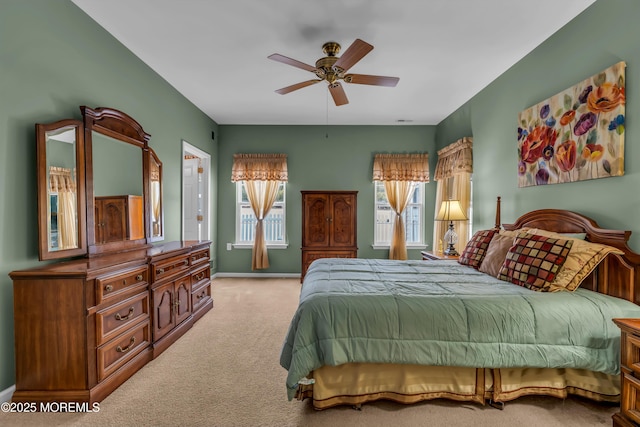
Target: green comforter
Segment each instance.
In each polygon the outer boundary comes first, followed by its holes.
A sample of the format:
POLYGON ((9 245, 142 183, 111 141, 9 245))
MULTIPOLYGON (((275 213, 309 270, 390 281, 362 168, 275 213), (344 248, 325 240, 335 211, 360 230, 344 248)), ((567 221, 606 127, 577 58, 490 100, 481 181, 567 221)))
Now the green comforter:
POLYGON ((624 300, 581 289, 571 292, 540 293, 502 281, 452 261, 400 261, 365 259, 321 259, 314 262, 307 271, 301 291, 299 306, 291 322, 281 353, 280 364, 288 370, 287 385, 289 399, 293 398, 298 382, 314 370, 324 365, 334 366, 351 362, 369 362, 495 368, 502 367, 564 367, 581 368, 613 374, 619 373, 620 331, 610 319, 618 317, 640 317, 640 307, 624 300))

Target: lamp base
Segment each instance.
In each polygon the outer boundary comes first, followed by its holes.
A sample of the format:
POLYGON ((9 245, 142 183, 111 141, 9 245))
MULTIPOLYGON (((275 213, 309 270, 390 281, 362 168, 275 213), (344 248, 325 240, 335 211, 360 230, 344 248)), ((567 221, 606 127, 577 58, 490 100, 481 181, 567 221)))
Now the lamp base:
POLYGON ((449 227, 447 232, 445 233, 444 238, 448 245, 447 249, 444 250, 443 254, 450 256, 459 256, 459 254, 456 250, 454 246, 454 242, 457 242, 458 237, 454 230, 454 226, 453 221, 450 221, 449 227))
POLYGON ((449 256, 458 256, 460 255, 455 248, 453 244, 449 244, 449 247, 443 251, 443 254, 449 256))

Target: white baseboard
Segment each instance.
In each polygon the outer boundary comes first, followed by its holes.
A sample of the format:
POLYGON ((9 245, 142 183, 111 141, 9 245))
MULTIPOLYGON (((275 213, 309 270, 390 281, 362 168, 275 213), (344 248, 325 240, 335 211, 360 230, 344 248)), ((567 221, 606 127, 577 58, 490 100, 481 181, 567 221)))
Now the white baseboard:
POLYGON ((218 272, 212 275, 212 279, 215 278, 231 277, 232 278, 299 278, 301 273, 238 273, 222 272, 218 272))
POLYGON ((0 391, 0 403, 10 402, 12 395, 16 388, 15 385, 12 386, 2 391, 0 391))

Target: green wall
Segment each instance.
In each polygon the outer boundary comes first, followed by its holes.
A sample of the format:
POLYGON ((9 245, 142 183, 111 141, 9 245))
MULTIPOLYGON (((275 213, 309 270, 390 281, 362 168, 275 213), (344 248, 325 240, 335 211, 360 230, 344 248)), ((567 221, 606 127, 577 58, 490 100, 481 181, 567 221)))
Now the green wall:
MULTIPOLYGON (((36 190, 35 123, 47 123, 66 118, 81 118, 79 106, 116 108, 134 117, 151 136, 150 145, 162 160, 164 168, 164 203, 166 240, 179 240, 181 227, 181 138, 212 155, 212 177, 217 176, 217 142, 211 141, 211 132, 218 130, 217 124, 199 110, 72 3, 67 0, 0 0, 0 169, 2 173, 0 186, 0 392, 14 384, 13 325, 13 303, 12 284, 8 274, 12 270, 39 266, 38 253, 36 190)), ((216 224, 215 201, 212 207, 213 224, 216 224)), ((214 177, 212 200, 216 200, 214 177)), ((215 240, 215 225, 212 236, 215 240)))
POLYGON ((640 187, 640 123, 637 109, 640 104, 640 30, 637 21, 640 16, 640 0, 599 0, 475 96, 438 125, 436 140, 438 149, 463 136, 472 135, 474 144, 474 172, 473 177, 474 229, 490 227, 494 222, 495 196, 502 196, 502 222, 510 222, 527 211, 543 208, 553 208, 573 210, 590 216, 603 227, 631 230, 630 247, 640 252, 640 197, 637 192, 640 187), (625 176, 571 183, 521 188, 517 188, 517 118, 519 112, 605 69, 620 61, 626 61, 626 87, 625 176))
MULTIPOLYGON (((388 258, 388 250, 376 250, 372 249, 374 228, 374 185, 372 179, 374 153, 403 153, 430 152, 430 169, 435 169, 435 126, 252 126, 220 125, 218 193, 218 272, 251 272, 251 249, 226 250, 226 243, 235 241, 235 185, 230 180, 234 153, 285 153, 288 157, 288 180, 286 196, 286 228, 289 245, 287 249, 273 249, 269 251, 270 268, 258 272, 263 273, 299 273, 301 265, 301 190, 357 190, 358 228, 358 256, 365 258, 388 258)), ((429 219, 432 215, 436 184, 432 182, 425 185, 427 221, 425 227, 425 242, 432 242, 433 224, 429 219)), ((409 258, 420 259, 420 250, 409 250, 409 258)))

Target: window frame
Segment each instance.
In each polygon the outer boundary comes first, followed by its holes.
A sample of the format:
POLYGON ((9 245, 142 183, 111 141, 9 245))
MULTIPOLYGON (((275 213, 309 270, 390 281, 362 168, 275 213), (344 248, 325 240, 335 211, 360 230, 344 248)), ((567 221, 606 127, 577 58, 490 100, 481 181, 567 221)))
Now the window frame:
MULTIPOLYGON (((245 181, 237 181, 235 184, 236 188, 235 217, 235 235, 232 247, 238 249, 252 249, 255 241, 254 231, 252 231, 252 240, 242 240, 242 212, 244 208, 249 211, 251 215, 255 216, 249 202, 242 200, 242 190, 245 185, 245 181)), ((279 234, 282 236, 282 240, 266 240, 267 248, 280 249, 288 248, 286 229, 286 181, 280 181, 278 190, 282 195, 282 201, 276 200, 271 210, 265 219, 269 218, 273 214, 281 207, 282 212, 281 227, 279 234)))
MULTIPOLYGON (((420 202, 412 202, 410 201, 402 215, 405 226, 405 231, 408 224, 407 215, 410 211, 412 206, 420 208, 417 217, 419 221, 418 227, 419 227, 418 233, 420 240, 412 242, 406 242, 407 249, 425 249, 427 246, 425 242, 425 211, 426 207, 425 192, 425 182, 414 181, 413 183, 415 186, 413 191, 420 190, 420 202)), ((384 182, 380 181, 374 181, 374 230, 373 243, 372 247, 375 249, 389 249, 391 242, 391 238, 387 241, 378 240, 380 237, 378 229, 378 211, 380 206, 388 206, 388 207, 393 216, 394 214, 388 201, 384 187, 384 182), (385 197, 385 202, 380 203, 377 196, 379 189, 379 185, 382 192, 383 190, 385 197)), ((389 231, 389 236, 391 236, 392 225, 389 231)), ((412 199, 415 197, 412 193, 412 199)), ((405 240, 407 235, 405 232, 405 240)))

